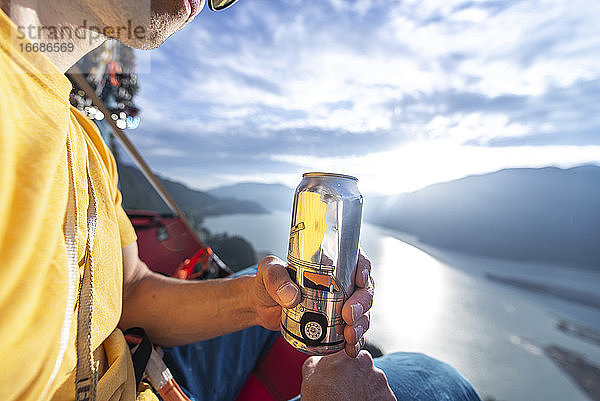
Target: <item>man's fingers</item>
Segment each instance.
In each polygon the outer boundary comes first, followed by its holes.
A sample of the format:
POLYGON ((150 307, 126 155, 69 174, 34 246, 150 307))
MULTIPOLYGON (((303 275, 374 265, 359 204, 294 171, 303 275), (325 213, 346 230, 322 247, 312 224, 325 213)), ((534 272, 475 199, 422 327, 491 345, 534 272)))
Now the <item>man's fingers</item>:
POLYGON ((371 270, 371 262, 365 255, 362 250, 360 250, 357 265, 357 269, 355 282, 356 286, 356 290, 345 303, 342 310, 342 316, 347 325, 352 325, 365 313, 371 308, 373 300, 374 282, 370 274, 371 270))
POLYGON ((259 280, 261 280, 266 290, 272 299, 280 305, 286 308, 291 308, 297 305, 301 299, 301 293, 296 284, 292 282, 288 273, 282 260, 274 256, 268 256, 259 263, 259 280))
POLYGON ((353 358, 355 358, 360 355, 361 348, 364 346, 365 340, 363 336, 358 343, 354 344, 346 343, 345 346, 345 351, 347 355, 353 358))
POLYGON ((360 317, 354 325, 346 325, 344 329, 344 337, 347 343, 352 344, 356 344, 363 336, 365 332, 369 329, 370 325, 370 313, 368 312, 360 317))
POLYGON ((356 287, 361 288, 368 288, 371 283, 370 277, 371 267, 371 263, 367 256, 363 252, 361 248, 358 257, 356 274, 355 283, 356 287))
POLYGON ((342 316, 347 325, 352 325, 365 313, 371 308, 373 301, 373 292, 368 288, 360 288, 355 291, 345 303, 342 309, 342 316))

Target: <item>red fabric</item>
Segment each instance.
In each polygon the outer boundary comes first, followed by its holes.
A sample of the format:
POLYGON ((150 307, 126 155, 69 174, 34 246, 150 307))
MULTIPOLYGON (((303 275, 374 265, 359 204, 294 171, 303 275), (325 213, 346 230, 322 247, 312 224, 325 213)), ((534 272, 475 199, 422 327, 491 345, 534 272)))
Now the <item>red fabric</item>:
POLYGON ((302 376, 302 364, 309 357, 293 348, 280 336, 264 359, 260 363, 253 373, 238 397, 236 401, 250 401, 254 400, 277 401, 286 401, 298 395, 300 391, 302 376))
POLYGON ((184 223, 178 217, 161 217, 158 213, 149 211, 136 211, 128 210, 127 212, 136 231, 138 238, 138 244, 140 259, 146 263, 152 270, 166 275, 171 276, 183 261, 196 253, 203 245, 196 240, 189 232, 184 223), (167 238, 161 238, 160 235, 161 235, 167 238))
POLYGON ((260 381, 256 377, 253 372, 249 378, 244 387, 239 395, 236 400, 239 401, 275 401, 266 390, 260 381))

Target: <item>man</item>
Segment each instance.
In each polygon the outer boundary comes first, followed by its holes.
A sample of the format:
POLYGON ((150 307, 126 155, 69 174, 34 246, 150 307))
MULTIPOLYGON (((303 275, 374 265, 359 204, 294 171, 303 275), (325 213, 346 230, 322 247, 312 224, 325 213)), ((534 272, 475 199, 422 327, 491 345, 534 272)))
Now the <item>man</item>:
MULTIPOLYGON (((111 400, 156 399, 149 389, 136 389, 132 362, 120 328, 143 326, 154 343, 168 347, 166 361, 196 399, 234 399, 257 359, 273 340, 268 330, 277 330, 282 307, 292 307, 300 301, 300 291, 290 279, 281 260, 268 256, 259 264, 257 273, 221 280, 185 282, 153 274, 138 257, 135 233, 122 209, 115 163, 93 124, 67 104, 70 85, 63 73, 79 59, 110 36, 136 48, 154 48, 201 12, 204 0, 0 0, 0 236, 0 397, 4 400, 88 399, 111 400), (219 372, 219 378, 210 376, 210 370, 219 372)), ((468 383, 453 368, 421 355, 399 354, 377 361, 389 375, 374 366, 369 354, 360 350, 368 327, 373 294, 368 258, 360 254, 355 291, 344 306, 346 351, 323 358, 309 358, 303 368, 302 398, 306 400, 333 399, 370 400, 416 399, 479 399, 468 383)), ((224 2, 213 1, 212 9, 224 2)))

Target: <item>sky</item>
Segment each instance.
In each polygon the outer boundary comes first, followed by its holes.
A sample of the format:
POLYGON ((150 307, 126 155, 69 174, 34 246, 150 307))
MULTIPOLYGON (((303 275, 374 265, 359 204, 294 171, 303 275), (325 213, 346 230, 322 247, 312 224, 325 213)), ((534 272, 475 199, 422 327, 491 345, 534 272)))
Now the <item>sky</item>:
POLYGON ((294 187, 305 171, 329 171, 357 175, 362 193, 389 194, 410 191, 435 183, 512 167, 574 166, 587 163, 600 164, 600 23, 600 2, 596 0, 523 1, 265 0, 241 0, 230 9, 215 14, 206 8, 195 20, 154 51, 138 51, 141 90, 136 101, 143 113, 139 128, 128 133, 153 168, 162 175, 201 189, 248 181, 279 183, 294 187))

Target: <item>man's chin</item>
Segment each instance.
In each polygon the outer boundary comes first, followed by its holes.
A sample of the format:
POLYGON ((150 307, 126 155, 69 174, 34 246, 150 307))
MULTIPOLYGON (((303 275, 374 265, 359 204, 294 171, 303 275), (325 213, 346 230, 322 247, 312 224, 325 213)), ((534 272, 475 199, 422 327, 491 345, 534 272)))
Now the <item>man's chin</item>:
MULTIPOLYGON (((105 14, 100 17, 102 21, 102 26, 113 27, 114 34, 113 38, 126 45, 133 48, 144 49, 153 49, 159 46, 173 34, 184 26, 189 22, 189 13, 185 10, 178 6, 180 1, 172 0, 145 0, 152 3, 152 6, 142 7, 135 11, 133 7, 121 7, 115 6, 112 14, 105 14)), ((119 5, 130 4, 133 0, 129 0, 119 5)))
POLYGON ((181 25, 173 23, 167 24, 166 22, 161 24, 152 24, 146 31, 144 37, 127 37, 118 39, 120 42, 130 47, 138 49, 147 50, 157 48, 182 27, 181 25))
POLYGON ((141 40, 137 39, 118 40, 123 44, 130 47, 137 49, 144 50, 149 50, 154 49, 158 47, 165 42, 170 35, 163 37, 163 35, 158 35, 154 36, 150 36, 141 40))

